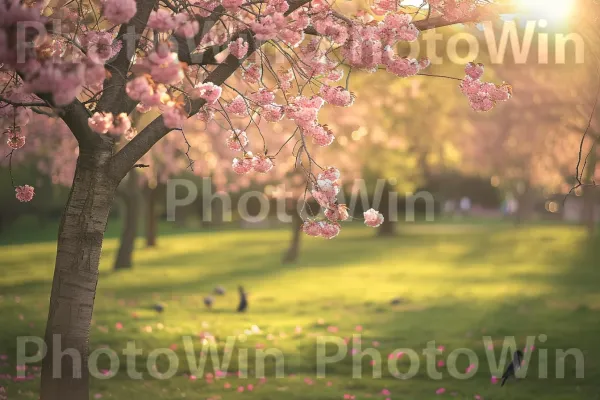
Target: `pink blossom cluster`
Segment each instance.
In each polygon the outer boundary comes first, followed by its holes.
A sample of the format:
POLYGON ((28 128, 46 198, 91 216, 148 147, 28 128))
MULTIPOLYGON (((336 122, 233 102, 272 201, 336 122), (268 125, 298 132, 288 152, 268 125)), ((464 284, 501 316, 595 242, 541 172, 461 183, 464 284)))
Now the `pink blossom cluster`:
MULTIPOLYGON (((243 59, 247 53, 248 51, 249 46, 247 42, 242 38, 239 38, 234 41, 230 42, 228 45, 229 52, 234 56, 239 59, 243 59)), ((288 3, 283 2, 286 4, 288 3)))
POLYGON ((150 108, 164 105, 171 99, 167 92, 166 87, 162 84, 155 84, 151 79, 149 75, 141 75, 129 81, 126 86, 126 93, 130 98, 141 102, 137 110, 143 113, 149 111, 150 108))
POLYGON ((165 106, 161 107, 162 112, 162 116, 164 124, 167 128, 174 129, 182 129, 183 125, 188 117, 188 115, 183 106, 183 104, 173 101, 169 101, 165 106))
POLYGON ((309 236, 322 237, 327 239, 331 239, 338 235, 341 228, 339 222, 348 219, 349 215, 345 206, 337 203, 337 195, 340 189, 340 171, 333 167, 329 167, 319 174, 315 184, 311 193, 312 196, 325 211, 326 219, 322 221, 312 220, 305 221, 302 227, 303 231, 309 236))
POLYGON ((247 116, 248 114, 248 107, 245 99, 241 95, 237 95, 231 102, 225 106, 225 110, 229 113, 242 117, 247 116))
POLYGON ((307 9, 303 8, 298 9, 286 16, 285 13, 289 8, 287 1, 277 0, 270 0, 262 16, 257 19, 250 24, 251 29, 255 32, 257 40, 266 40, 279 39, 287 45, 292 47, 296 47, 303 41, 305 36, 304 31, 310 24, 311 20, 309 15, 307 9))
MULTIPOLYGON (((428 66, 427 62, 420 63, 415 60, 399 57, 394 54, 393 47, 398 41, 412 42, 418 39, 419 31, 413 23, 410 15, 392 13, 387 15, 379 24, 360 24, 356 23, 348 28, 347 37, 342 46, 342 55, 351 66, 371 72, 375 72, 380 64, 385 64, 388 71, 402 77, 415 75, 420 70, 428 66)), ((390 2, 389 6, 395 9, 397 5, 390 2)))
POLYGON ((134 67, 134 72, 139 75, 142 74, 147 74, 151 76, 153 81, 157 83, 161 83, 167 85, 175 85, 181 83, 184 77, 184 71, 176 53, 171 50, 169 43, 165 42, 161 42, 156 47, 148 56, 138 59, 134 67))
POLYGON ((31 68, 26 71, 24 90, 33 93, 51 93, 54 103, 59 106, 64 106, 72 102, 76 97, 82 91, 86 76, 85 71, 85 64, 64 62, 62 63, 38 63, 30 63, 31 68))
POLYGON ((196 15, 202 17, 207 17, 211 15, 215 8, 221 5, 221 1, 217 0, 189 0, 190 8, 194 13, 196 15))
POLYGON ((90 60, 96 63, 103 64, 116 55, 122 49, 122 40, 115 41, 112 34, 108 32, 90 30, 81 34, 79 38, 81 45, 85 50, 90 60))
POLYGON ((233 171, 239 175, 243 175, 248 173, 252 170, 259 173, 263 174, 269 172, 274 166, 272 157, 262 154, 253 155, 251 152, 247 152, 243 157, 238 157, 234 158, 232 165, 233 171))
POLYGON ((292 82, 294 78, 294 71, 290 69, 288 70, 281 70, 277 72, 277 78, 279 83, 279 87, 282 91, 286 92, 287 91, 291 88, 292 82))
POLYGON ((22 186, 15 187, 16 197, 20 202, 28 202, 32 200, 34 196, 34 189, 32 186, 26 185, 22 186))
POLYGON ((284 115, 284 107, 276 104, 271 104, 263 106, 260 115, 266 119, 269 122, 273 123, 281 121, 284 115))
POLYGON ((512 87, 507 84, 497 85, 490 82, 484 82, 480 80, 484 72, 484 68, 483 64, 469 63, 465 69, 466 75, 460 85, 461 90, 468 98, 472 109, 481 112, 491 111, 497 103, 506 101, 510 99, 512 95, 512 87))
POLYGON ((114 24, 123 24, 129 22, 135 15, 137 11, 137 6, 135 0, 102 0, 102 12, 105 18, 109 21, 114 24))
POLYGON ((173 30, 175 27, 175 21, 172 13, 168 9, 161 8, 152 11, 149 17, 147 24, 148 28, 152 29, 158 32, 167 32, 173 30))
POLYGON ((105 113, 95 112, 88 120, 88 126, 95 132, 103 134, 124 135, 130 140, 135 135, 135 131, 127 114, 125 113, 121 113, 115 117, 112 113, 105 113))
POLYGON ((238 129, 230 131, 230 134, 226 141, 226 144, 229 149, 235 151, 239 151, 243 150, 245 146, 247 146, 249 142, 247 136, 246 132, 238 129))
POLYGON ((334 141, 335 137, 332 131, 325 125, 318 123, 318 114, 325 102, 323 98, 319 96, 313 96, 309 98, 302 96, 297 96, 289 100, 289 105, 284 108, 284 112, 287 118, 294 121, 300 129, 302 134, 307 137, 312 137, 313 143, 322 146, 328 146, 334 141))
POLYGON ((477 5, 477 0, 429 0, 429 6, 434 10, 441 14, 444 19, 450 22, 453 22, 468 18, 470 16, 475 12, 477 5))
POLYGON ((324 221, 308 220, 303 223, 302 228, 303 232, 309 236, 318 237, 322 237, 328 239, 332 239, 340 233, 341 228, 340 223, 328 221, 330 220, 324 221))
POLYGON ((320 206, 326 209, 329 208, 337 208, 337 198, 340 188, 340 174, 339 170, 333 167, 329 167, 322 172, 317 176, 316 184, 315 184, 311 193, 313 198, 318 202, 320 206))
POLYGON ((315 125, 310 125, 302 130, 303 134, 306 136, 311 136, 313 142, 319 146, 323 147, 328 146, 333 143, 335 137, 331 129, 326 125, 317 124, 315 125))
MULTIPOLYGON (((17 52, 27 48, 23 43, 17 43, 16 39, 19 28, 25 26, 24 23, 28 23, 31 28, 25 29, 24 38, 28 43, 33 42, 40 32, 34 26, 45 25, 48 20, 41 15, 41 4, 36 4, 30 7, 19 0, 4 0, 0 2, 0 35, 0 64, 6 64, 13 67, 17 67, 18 56, 17 52)), ((28 49, 26 55, 25 63, 36 57, 32 49, 28 49)))
POLYGON ((245 81, 251 84, 258 84, 262 77, 262 71, 260 65, 253 63, 248 63, 243 69, 242 76, 245 81))
POLYGON ((348 39, 349 34, 348 31, 348 26, 344 23, 340 23, 339 19, 328 13, 324 18, 317 18, 313 21, 313 25, 316 31, 320 34, 328 38, 332 42, 341 45, 345 43, 348 39))
POLYGON ((261 106, 265 106, 271 104, 275 99, 275 95, 273 92, 263 88, 262 88, 255 92, 251 93, 248 97, 251 101, 261 106))
POLYGON ((318 113, 324 104, 323 98, 319 96, 313 96, 309 98, 302 96, 297 96, 289 100, 289 105, 285 107, 285 116, 289 119, 294 121, 301 128, 305 129, 317 124, 318 113))
POLYGON ((384 218, 382 214, 372 208, 363 213, 363 214, 365 221, 365 225, 369 226, 370 227, 377 227, 381 225, 384 221, 384 218))
MULTIPOLYGON (((340 171, 333 167, 329 167, 322 172, 317 177, 316 182, 311 193, 312 196, 324 210, 325 220, 310 220, 305 221, 302 227, 303 231, 309 236, 322 237, 330 239, 338 235, 340 231, 340 221, 345 221, 350 217, 346 205, 337 203, 337 195, 340 189, 340 171)), ((372 227, 378 227, 383 223, 384 219, 382 215, 374 209, 370 209, 363 214, 365 219, 365 225, 372 227)))
POLYGON ((26 141, 25 136, 21 135, 20 129, 10 129, 7 131, 8 135, 7 144, 12 150, 16 150, 22 148, 25 144, 26 141))
POLYGON ((201 98, 205 100, 207 104, 211 105, 217 102, 220 97, 222 93, 222 88, 218 86, 211 82, 206 82, 196 85, 191 91, 189 96, 193 99, 197 99, 201 98))
POLYGON ((373 12, 377 15, 383 15, 389 12, 394 12, 398 10, 398 0, 374 0, 371 8, 373 12))
POLYGON ((307 77, 324 76, 330 74, 333 70, 339 69, 339 65, 337 61, 327 56, 327 52, 320 48, 319 40, 314 39, 300 47, 299 57, 301 62, 298 67, 307 77))
POLYGON ((326 85, 322 85, 320 89, 320 94, 323 99, 328 103, 336 106, 343 107, 349 107, 354 103, 355 97, 353 94, 341 86, 333 87, 326 85))
POLYGON ((175 35, 185 38, 193 38, 200 30, 200 26, 198 21, 193 17, 186 13, 179 13, 174 16, 175 29, 174 31, 175 35))
MULTIPOLYGON (((16 0, 3 0, 0 4, 0 63, 19 72, 23 80, 22 90, 31 93, 45 93, 50 95, 55 106, 63 106, 72 102, 81 92, 86 84, 95 91, 100 91, 106 74, 103 65, 121 49, 121 41, 114 41, 111 33, 103 31, 92 31, 82 25, 81 32, 73 38, 74 44, 79 40, 79 45, 75 46, 65 41, 62 36, 54 38, 47 34, 42 34, 38 26, 47 24, 47 20, 41 13, 41 2, 23 2, 16 0), (21 52, 17 58, 16 36, 22 34, 17 32, 18 26, 23 26, 22 22, 28 22, 25 37, 26 45, 20 45, 18 50, 21 52), (67 57, 63 56, 66 50, 70 50, 67 57)), ((136 12, 136 4, 134 0, 119 1, 115 0, 102 1, 103 14, 110 22, 119 24, 129 21, 136 12)), ((65 15, 78 15, 65 11, 65 15)))
POLYGON ((196 118, 201 121, 207 123, 213 120, 215 113, 214 109, 212 107, 208 106, 203 106, 198 112, 196 115, 196 118))

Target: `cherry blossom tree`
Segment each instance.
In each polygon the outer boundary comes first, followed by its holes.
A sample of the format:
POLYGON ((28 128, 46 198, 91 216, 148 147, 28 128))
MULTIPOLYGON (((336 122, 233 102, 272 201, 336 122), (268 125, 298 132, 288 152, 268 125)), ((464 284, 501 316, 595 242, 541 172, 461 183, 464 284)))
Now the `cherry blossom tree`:
MULTIPOLYGON (((122 179, 141 164, 139 160, 168 134, 186 136, 185 121, 191 117, 206 121, 218 113, 228 122, 230 133, 225 139, 230 149, 240 152, 229 167, 237 174, 267 174, 276 167, 275 153, 259 144, 252 153, 245 126, 256 126, 258 116, 274 124, 283 119, 293 121, 295 129, 284 134, 295 147, 295 166, 303 172, 312 195, 326 211, 326 220, 307 220, 302 228, 308 235, 335 238, 346 215, 343 206, 337 203, 340 174, 335 167, 325 167, 312 156, 312 147, 331 145, 336 133, 318 120, 319 111, 325 103, 343 107, 353 104, 349 89, 334 86, 343 67, 374 72, 381 66, 398 77, 410 77, 428 66, 427 60, 413 60, 396 54, 395 44, 415 40, 422 30, 495 16, 494 3, 475 0, 429 0, 427 11, 414 17, 396 1, 376 0, 370 9, 351 17, 325 0, 270 0, 266 1, 220 0, 105 0, 83 3, 72 0, 0 0, 0 85, 0 104, 3 131, 12 154, 28 144, 23 130, 35 112, 62 119, 78 143, 77 160, 71 190, 59 230, 56 261, 45 340, 49 348, 42 366, 41 400, 76 400, 88 398, 89 374, 87 370, 88 339, 104 232, 113 198, 122 179), (59 366, 52 363, 58 347, 76 349, 82 356, 82 370, 64 356, 59 366), (150 110, 157 116, 139 127, 132 113, 150 110), (229 79, 237 74, 245 84, 232 87, 229 79), (378 17, 370 22, 369 11, 378 17)), ((482 112, 511 96, 509 87, 482 82, 479 66, 469 64, 463 88, 473 108, 482 112)), ((26 203, 34 198, 35 188, 25 183, 15 187, 16 198, 26 203)), ((376 210, 365 212, 365 223, 370 226, 380 225, 382 217, 376 210)))
MULTIPOLYGON (((580 147, 585 154, 591 149, 591 143, 587 139, 582 146, 581 132, 585 129, 570 130, 568 126, 576 121, 581 125, 587 123, 591 110, 584 85, 576 83, 582 76, 571 72, 578 71, 583 74, 585 68, 581 67, 556 65, 538 66, 534 69, 529 65, 504 66, 498 73, 519 87, 519 91, 502 111, 485 119, 474 120, 476 131, 485 132, 485 139, 480 135, 471 135, 463 144, 467 155, 464 169, 494 177, 502 188, 514 195, 518 201, 517 222, 522 222, 533 211, 535 199, 544 193, 568 193, 575 180, 580 147)), ((582 177, 591 170, 582 170, 576 174, 582 177)), ((588 75, 584 80, 590 81, 588 75)))

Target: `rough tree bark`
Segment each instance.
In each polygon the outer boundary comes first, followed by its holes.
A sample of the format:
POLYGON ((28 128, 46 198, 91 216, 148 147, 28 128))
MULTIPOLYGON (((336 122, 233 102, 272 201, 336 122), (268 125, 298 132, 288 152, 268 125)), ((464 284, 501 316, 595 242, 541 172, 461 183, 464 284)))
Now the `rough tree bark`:
POLYGON ((146 202, 146 217, 145 221, 146 237, 146 247, 156 247, 157 243, 157 236, 158 232, 157 226, 156 205, 157 195, 158 195, 156 187, 147 187, 145 196, 146 202))
POLYGON ((130 269, 133 265, 132 257, 135 245, 135 240, 137 236, 139 209, 140 200, 139 196, 138 175, 136 171, 132 169, 129 173, 126 179, 126 187, 123 191, 118 191, 118 196, 122 198, 124 214, 122 218, 123 222, 120 244, 114 265, 114 270, 130 269))
POLYGON ((110 209, 118 182, 108 173, 107 166, 111 160, 113 144, 106 138, 101 145, 90 149, 82 148, 77 162, 75 175, 68 201, 60 224, 56 260, 45 339, 48 351, 42 363, 41 392, 41 400, 58 400, 87 399, 89 395, 89 373, 87 367, 89 333, 98 275, 98 269, 103 239, 110 209), (54 357, 59 357, 66 349, 73 349, 79 355, 73 359, 68 355, 64 355, 58 365, 53 364, 54 357))

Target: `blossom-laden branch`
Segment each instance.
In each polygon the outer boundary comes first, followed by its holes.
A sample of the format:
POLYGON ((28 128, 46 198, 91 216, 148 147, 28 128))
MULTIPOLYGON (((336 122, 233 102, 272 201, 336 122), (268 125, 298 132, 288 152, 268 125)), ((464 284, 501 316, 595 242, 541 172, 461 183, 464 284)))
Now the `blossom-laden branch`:
MULTIPOLYGON (((16 37, 17 26, 22 20, 45 27, 49 18, 64 21, 46 36, 33 29, 26 31, 24 39, 31 44, 23 54, 16 54, 23 48, 11 42, 0 53, 0 62, 12 69, 13 73, 0 72, 0 94, 10 102, 0 102, 0 113, 14 117, 4 128, 15 132, 25 123, 32 107, 48 105, 64 120, 82 147, 107 146, 118 140, 120 150, 113 155, 108 170, 114 179, 121 180, 159 140, 173 130, 182 131, 185 121, 192 116, 207 123, 219 116, 228 127, 227 148, 239 154, 232 161, 232 172, 239 175, 268 173, 286 144, 293 143, 292 153, 297 167, 306 174, 307 189, 325 210, 325 219, 308 220, 304 228, 308 234, 332 238, 339 232, 339 222, 345 220, 345 205, 337 203, 340 181, 339 171, 333 167, 324 167, 316 161, 314 148, 329 146, 335 141, 335 133, 317 117, 324 104, 346 108, 354 103, 355 95, 345 86, 337 85, 347 68, 372 73, 382 68, 399 77, 415 76, 428 67, 430 61, 401 57, 394 51, 398 42, 415 42, 422 30, 489 17, 493 5, 477 0, 429 0, 426 18, 419 19, 404 11, 396 0, 374 0, 372 7, 350 18, 326 0, 266 0, 262 1, 222 0, 102 0, 100 10, 93 4, 67 3, 61 10, 15 0, 0 0, 0 13, 7 16, 0 25, 0 36, 16 37), (273 133, 263 133, 262 122, 277 123, 285 119, 293 124, 292 134, 275 153, 269 153, 267 137, 273 133), (134 109, 139 113, 158 112, 158 116, 138 133, 129 116, 134 109), (36 93, 43 103, 22 101, 12 97, 25 93, 36 93), (247 133, 254 130, 261 141, 255 148, 247 133)), ((511 96, 511 86, 482 82, 483 65, 469 64, 460 86, 475 111, 487 111, 511 96)), ((375 227, 382 222, 374 210, 365 214, 365 224, 375 227)))

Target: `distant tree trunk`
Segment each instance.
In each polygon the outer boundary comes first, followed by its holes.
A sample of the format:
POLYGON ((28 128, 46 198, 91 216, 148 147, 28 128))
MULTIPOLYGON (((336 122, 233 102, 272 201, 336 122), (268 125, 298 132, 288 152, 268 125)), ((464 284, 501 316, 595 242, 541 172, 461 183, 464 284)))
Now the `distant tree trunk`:
POLYGON ((381 201, 379 206, 379 210, 384 217, 384 221, 379 227, 377 232, 377 236, 382 237, 396 236, 396 222, 392 216, 397 216, 397 209, 392 212, 391 208, 390 195, 392 192, 392 187, 386 179, 383 189, 381 201))
POLYGON ((103 238, 116 188, 115 180, 108 175, 107 166, 112 155, 112 143, 105 139, 104 147, 91 149, 80 148, 74 180, 62 218, 59 230, 56 259, 45 338, 47 353, 42 362, 41 383, 41 400, 80 400, 89 398, 88 341, 98 275, 98 270, 103 238), (70 354, 60 355, 66 349, 71 349, 70 354), (75 361, 71 356, 71 352, 76 354, 75 361))
POLYGON ((157 224, 156 205, 157 189, 155 186, 154 188, 148 187, 146 191, 146 218, 145 222, 146 232, 146 247, 155 247, 157 240, 157 224))
POLYGON ((586 226, 589 237, 593 237, 595 235, 596 227, 596 217, 597 195, 597 188, 593 186, 583 186, 583 206, 581 216, 581 223, 586 226))
POLYGON ((533 191, 528 181, 525 185, 523 192, 517 195, 516 198, 518 202, 518 206, 517 210, 515 214, 515 224, 520 225, 524 222, 530 218, 533 210, 533 191))
POLYGON ((587 161, 583 179, 583 205, 581 217, 581 223, 586 226, 589 237, 594 237, 597 223, 596 218, 596 209, 598 201, 598 191, 594 184, 594 176, 596 169, 598 159, 597 154, 597 144, 594 144, 592 149, 589 154, 587 161))
POLYGON ((292 214, 292 239, 290 245, 288 249, 284 254, 283 259, 283 263, 288 264, 297 261, 299 253, 300 244, 302 233, 302 229, 301 229, 303 221, 301 217, 297 211, 293 209, 292 214))
POLYGON ((137 233, 139 209, 138 176, 136 170, 131 170, 126 178, 126 188, 119 194, 122 198, 124 207, 124 214, 122 218, 123 222, 119 249, 115 260, 114 267, 115 270, 126 269, 131 268, 133 264, 132 259, 133 252, 135 245, 135 241, 137 233))

